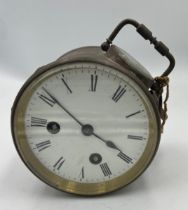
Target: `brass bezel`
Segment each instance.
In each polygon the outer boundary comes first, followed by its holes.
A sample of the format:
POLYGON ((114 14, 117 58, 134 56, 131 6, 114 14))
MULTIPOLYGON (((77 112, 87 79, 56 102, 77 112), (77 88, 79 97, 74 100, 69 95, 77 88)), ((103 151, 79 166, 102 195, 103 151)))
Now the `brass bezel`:
MULTIPOLYGON (((102 182, 98 183, 90 183, 90 184, 74 182, 74 181, 67 180, 53 173, 46 168, 40 163, 31 150, 27 142, 25 132, 23 120, 25 111, 27 106, 27 102, 35 89, 46 77, 58 72, 50 71, 54 68, 51 66, 46 66, 46 69, 40 72, 35 73, 24 85, 20 91, 15 101, 12 111, 12 117, 11 121, 12 125, 12 133, 15 145, 19 154, 26 165, 33 173, 43 181, 49 185, 63 191, 76 194, 83 195, 98 195, 110 192, 118 189, 130 183, 140 176, 144 170, 145 170, 152 160, 157 150, 159 144, 160 136, 160 120, 156 104, 152 96, 147 89, 138 78, 133 75, 126 69, 123 70, 120 68, 115 67, 111 64, 109 64, 110 67, 115 69, 120 72, 125 74, 138 84, 141 88, 148 98, 151 105, 147 110, 149 117, 150 121, 149 125, 150 127, 150 131, 148 143, 145 150, 143 154, 136 164, 128 171, 124 174, 120 176, 109 181, 102 182)), ((96 62, 97 63, 107 66, 106 63, 96 62)), ((64 65, 61 63, 57 63, 59 64, 53 66, 64 65)))

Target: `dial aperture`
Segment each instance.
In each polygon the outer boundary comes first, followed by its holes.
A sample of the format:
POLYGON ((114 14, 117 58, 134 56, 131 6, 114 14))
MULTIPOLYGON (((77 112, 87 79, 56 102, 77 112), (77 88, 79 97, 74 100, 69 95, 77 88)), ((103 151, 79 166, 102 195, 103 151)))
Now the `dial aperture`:
POLYGON ((90 155, 89 160, 91 163, 96 165, 101 163, 102 160, 102 156, 98 153, 94 153, 90 155))
POLYGON ((48 132, 52 134, 56 134, 60 131, 60 127, 59 123, 52 121, 53 122, 49 122, 47 125, 47 128, 48 132))

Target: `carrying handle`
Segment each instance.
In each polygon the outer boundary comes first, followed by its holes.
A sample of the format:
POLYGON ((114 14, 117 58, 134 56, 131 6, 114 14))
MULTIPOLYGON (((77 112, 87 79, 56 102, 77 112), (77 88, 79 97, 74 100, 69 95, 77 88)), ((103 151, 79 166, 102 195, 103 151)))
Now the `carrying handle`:
POLYGON ((159 41, 154 37, 153 37, 152 33, 145 25, 141 24, 140 24, 136 21, 132 19, 125 19, 118 24, 111 34, 101 46, 101 48, 103 51, 107 51, 110 47, 112 43, 112 42, 117 35, 124 26, 129 24, 134 26, 139 34, 146 40, 149 40, 151 45, 152 44, 153 44, 155 49, 163 56, 164 56, 168 59, 170 63, 168 67, 161 76, 162 77, 166 77, 170 74, 173 69, 175 65, 175 60, 172 54, 170 53, 168 48, 163 42, 159 41))
POLYGON ((168 117, 167 112, 167 101, 169 97, 169 80, 168 76, 172 71, 175 65, 175 60, 172 54, 170 53, 168 48, 163 42, 159 41, 154 37, 153 37, 152 33, 145 25, 141 24, 140 24, 136 21, 132 19, 125 19, 118 24, 111 34, 101 46, 102 51, 108 51, 112 43, 112 42, 117 35, 124 26, 129 24, 135 26, 136 30, 145 40, 149 40, 151 45, 152 44, 153 44, 155 49, 163 56, 164 56, 168 59, 170 63, 168 67, 163 73, 160 77, 155 77, 152 85, 150 90, 155 92, 159 99, 159 110, 162 121, 161 124, 161 132, 163 132, 163 128, 168 117), (162 96, 163 94, 164 87, 166 87, 166 95, 164 101, 162 96))

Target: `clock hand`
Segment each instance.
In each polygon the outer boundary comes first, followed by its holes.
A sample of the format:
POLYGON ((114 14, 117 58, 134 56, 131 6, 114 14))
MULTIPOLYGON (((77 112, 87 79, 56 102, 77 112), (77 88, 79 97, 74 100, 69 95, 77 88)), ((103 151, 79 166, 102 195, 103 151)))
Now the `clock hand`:
POLYGON ((66 113, 70 116, 81 126, 83 126, 83 123, 81 122, 71 113, 60 103, 58 99, 51 94, 46 88, 42 87, 43 90, 57 103, 66 113))
POLYGON ((92 135, 93 135, 105 143, 106 145, 107 146, 111 148, 115 149, 121 152, 121 151, 112 141, 106 140, 101 137, 92 131, 94 131, 94 130, 92 126, 88 124, 84 124, 81 122, 71 113, 60 103, 58 99, 51 94, 46 88, 42 87, 42 88, 46 93, 47 94, 59 105, 62 109, 78 123, 82 128, 82 133, 87 136, 92 135))
POLYGON ((107 146, 111 148, 115 149, 121 152, 122 152, 112 141, 108 140, 106 140, 101 137, 97 134, 93 132, 92 134, 99 139, 105 143, 106 145, 107 146))
POLYGON ((88 124, 84 124, 82 127, 82 133, 87 136, 93 135, 94 136, 105 143, 106 145, 107 146, 111 148, 115 149, 121 152, 121 151, 112 141, 106 140, 101 137, 97 134, 95 133, 93 128, 92 125, 88 124))

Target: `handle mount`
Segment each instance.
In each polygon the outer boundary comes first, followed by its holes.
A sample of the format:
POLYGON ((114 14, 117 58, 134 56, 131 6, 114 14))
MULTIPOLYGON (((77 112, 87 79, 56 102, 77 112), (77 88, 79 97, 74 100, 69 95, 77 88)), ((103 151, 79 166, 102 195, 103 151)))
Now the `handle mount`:
POLYGON ((125 19, 119 23, 103 44, 102 42, 101 48, 103 51, 107 51, 110 47, 112 43, 112 42, 117 35, 124 26, 130 24, 128 25, 133 25, 136 29, 136 30, 145 40, 149 40, 151 45, 152 44, 153 44, 155 49, 163 56, 164 56, 168 59, 170 63, 168 67, 161 76, 161 77, 165 77, 169 75, 173 69, 175 65, 175 60, 173 56, 169 51, 168 47, 162 42, 157 40, 152 34, 152 33, 145 25, 141 24, 140 24, 136 21, 132 19, 125 19))

